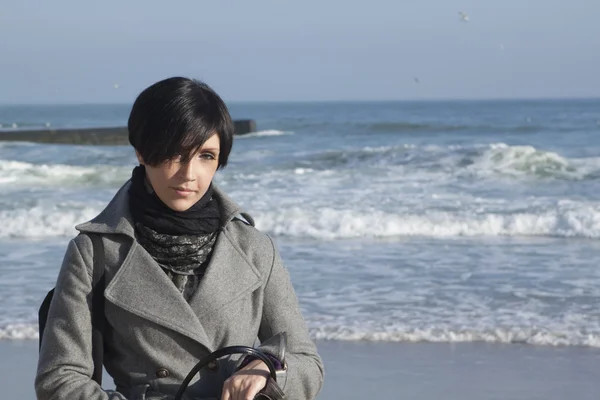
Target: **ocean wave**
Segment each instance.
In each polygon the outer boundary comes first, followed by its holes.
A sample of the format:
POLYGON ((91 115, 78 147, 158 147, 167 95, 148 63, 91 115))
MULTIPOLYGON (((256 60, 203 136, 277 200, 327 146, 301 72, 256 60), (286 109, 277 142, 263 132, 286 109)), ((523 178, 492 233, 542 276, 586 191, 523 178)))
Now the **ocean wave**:
MULTIPOLYGON (((531 236, 535 237, 600 238, 600 202, 563 200, 549 202, 543 199, 537 202, 530 202, 517 208, 510 202, 487 202, 468 198, 461 200, 461 204, 452 209, 439 208, 440 201, 415 205, 409 197, 403 202, 391 193, 387 193, 380 209, 365 205, 357 199, 344 199, 336 208, 314 204, 309 207, 300 206, 298 199, 274 199, 259 205, 257 210, 251 212, 259 229, 276 236, 307 238, 326 240, 361 238, 415 237, 465 237, 505 236, 512 237, 531 236)), ((99 199, 89 200, 53 201, 49 199, 30 200, 25 204, 20 197, 5 203, 0 211, 0 238, 7 237, 22 238, 61 237, 75 235, 74 225, 92 219, 107 205, 99 199)), ((307 168, 293 171, 299 177, 311 177, 312 171, 307 168)))
POLYGON ((47 186, 66 186, 75 185, 79 186, 84 185, 88 186, 112 184, 121 184, 127 180, 131 173, 131 167, 120 167, 100 165, 90 166, 76 166, 60 164, 38 164, 0 159, 0 185, 6 184, 27 186, 33 184, 47 186))
MULTIPOLYGON (((307 209, 297 207, 252 213, 258 228, 275 236, 302 237, 330 240, 360 238, 419 237, 474 237, 497 236, 518 237, 522 236, 547 237, 600 238, 600 205, 565 201, 549 209, 537 211, 505 213, 494 212, 425 210, 420 213, 391 213, 378 210, 362 211, 351 209, 313 208, 307 209)), ((0 211, 0 237, 25 238, 60 237, 71 236, 76 233, 74 226, 94 218, 105 205, 99 202, 87 204, 72 202, 64 203, 39 205, 29 208, 6 209, 0 211)))
POLYGON ((537 149, 532 146, 513 146, 503 143, 466 146, 440 146, 432 145, 420 146, 410 145, 371 147, 356 149, 332 150, 306 155, 302 161, 293 165, 320 169, 372 167, 390 167, 401 166, 411 171, 422 171, 460 177, 469 176, 478 176, 482 177, 495 176, 523 179, 587 180, 600 179, 600 157, 580 158, 568 158, 554 152, 537 149))
POLYGON ((32 238, 55 237, 66 237, 76 235, 75 225, 89 220, 96 216, 102 210, 103 205, 99 203, 83 204, 72 202, 64 202, 56 204, 44 204, 25 209, 21 208, 16 209, 0 210, 0 220, 2 223, 0 226, 0 238, 32 238))
POLYGON ((600 332, 592 333, 575 329, 559 331, 552 331, 541 328, 521 327, 503 327, 483 329, 460 329, 444 327, 417 328, 396 326, 378 330, 366 330, 358 328, 334 326, 321 326, 317 327, 311 327, 310 331, 312 338, 320 340, 356 341, 393 342, 423 342, 446 343, 478 342, 512 344, 524 344, 554 346, 579 346, 600 348, 600 332))
POLYGON ((569 159, 554 152, 539 150, 532 146, 511 146, 501 143, 491 145, 486 150, 472 159, 468 169, 482 174, 491 173, 521 177, 533 177, 572 180, 597 179, 600 175, 600 158, 581 158, 569 159))
MULTIPOLYGON (((331 326, 313 326, 309 327, 310 336, 316 340, 357 341, 382 342, 403 342, 458 343, 479 342, 509 344, 524 344, 548 346, 575 346, 600 348, 600 333, 590 333, 583 330, 576 330, 552 331, 541 328, 517 327, 481 329, 455 329, 444 327, 418 328, 406 327, 391 327, 379 330, 369 330, 349 327, 331 326)), ((0 329, 0 340, 39 340, 38 324, 24 324, 10 324, 0 329)))
POLYGON ((282 210, 253 213, 258 228, 278 236, 305 237, 329 240, 349 238, 377 238, 411 236, 436 237, 471 236, 537 236, 562 237, 600 238, 600 204, 562 201, 554 207, 539 211, 494 213, 495 212, 459 211, 454 212, 431 210, 426 210, 419 213, 391 213, 377 210, 361 211, 350 209, 317 208, 305 209, 297 207, 282 210))
MULTIPOLYGON (((376 210, 366 211, 351 209, 313 208, 306 209, 295 206, 289 208, 252 213, 258 228, 276 236, 303 237, 331 240, 350 238, 379 238, 412 236, 431 237, 526 236, 600 238, 600 204, 563 201, 553 207, 538 211, 516 212, 485 212, 461 210, 453 211, 425 210, 418 213, 393 213, 376 210)), ((95 217, 105 205, 99 202, 87 204, 72 202, 44 204, 28 208, 6 209, 0 211, 0 237, 32 238, 58 236, 70 236, 75 233, 74 226, 95 217)))

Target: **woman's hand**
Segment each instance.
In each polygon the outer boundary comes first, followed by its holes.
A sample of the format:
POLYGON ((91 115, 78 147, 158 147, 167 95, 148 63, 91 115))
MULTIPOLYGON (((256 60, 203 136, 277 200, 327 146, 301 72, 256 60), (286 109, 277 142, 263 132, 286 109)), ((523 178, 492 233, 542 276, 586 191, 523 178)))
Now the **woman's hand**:
POLYGON ((252 400, 266 385, 269 374, 269 370, 266 364, 260 360, 254 360, 227 379, 224 384, 221 400, 252 400))

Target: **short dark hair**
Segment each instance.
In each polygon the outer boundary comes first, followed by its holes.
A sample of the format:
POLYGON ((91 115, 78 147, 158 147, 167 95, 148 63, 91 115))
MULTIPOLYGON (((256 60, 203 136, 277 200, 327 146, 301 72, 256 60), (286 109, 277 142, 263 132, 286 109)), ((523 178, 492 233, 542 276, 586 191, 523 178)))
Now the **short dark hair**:
POLYGON ((140 93, 133 105, 128 122, 129 141, 147 164, 156 166, 179 155, 185 163, 215 132, 220 137, 220 151, 217 168, 225 168, 233 143, 234 125, 226 105, 216 92, 205 83, 197 80, 181 77, 172 77, 153 84, 140 93))

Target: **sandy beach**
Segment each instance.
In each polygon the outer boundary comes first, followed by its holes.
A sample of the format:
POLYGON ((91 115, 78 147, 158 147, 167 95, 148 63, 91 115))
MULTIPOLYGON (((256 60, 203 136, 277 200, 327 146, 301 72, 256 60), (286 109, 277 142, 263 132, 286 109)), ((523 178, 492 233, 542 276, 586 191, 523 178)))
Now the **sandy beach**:
MULTIPOLYGON (((600 350, 581 347, 559 347, 520 345, 505 345, 478 343, 453 344, 415 343, 380 343, 321 341, 317 343, 326 366, 326 378, 324 387, 317 399, 322 400, 386 399, 453 400, 465 399, 480 400, 510 399, 515 400, 562 400, 566 399, 587 400, 597 400, 600 393, 600 384, 597 373, 600 363, 600 350)), ((37 358, 37 341, 0 341, 0 384, 3 389, 3 398, 25 400, 35 399, 33 383, 37 358)), ((107 375, 104 382, 111 382, 107 375)))

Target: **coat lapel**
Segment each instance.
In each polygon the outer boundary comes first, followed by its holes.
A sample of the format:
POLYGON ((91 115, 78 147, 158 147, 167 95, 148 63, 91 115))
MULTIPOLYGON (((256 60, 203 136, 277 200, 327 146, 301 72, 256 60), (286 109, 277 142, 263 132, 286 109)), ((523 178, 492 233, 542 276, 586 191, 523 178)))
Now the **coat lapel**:
POLYGON ((150 255, 139 245, 134 241, 128 255, 105 290, 105 298, 114 304, 134 314, 191 338, 203 345, 212 352, 212 344, 197 316, 165 273, 150 255))
POLYGON ((257 289, 261 283, 260 274, 246 257, 242 250, 228 237, 226 229, 220 233, 205 274, 201 281, 197 291, 190 300, 190 306, 205 325, 210 321, 210 315, 218 311, 228 304, 257 289))

